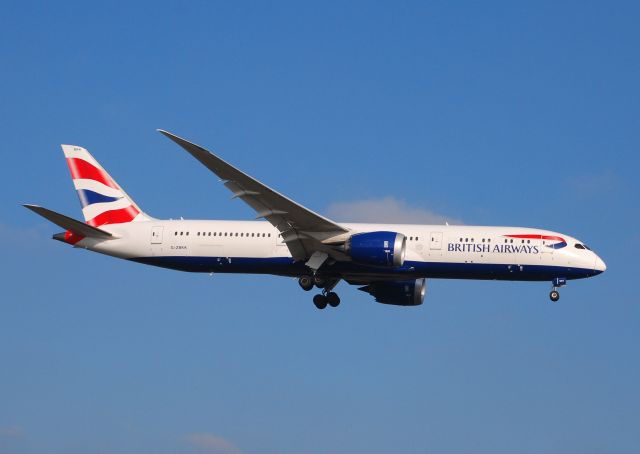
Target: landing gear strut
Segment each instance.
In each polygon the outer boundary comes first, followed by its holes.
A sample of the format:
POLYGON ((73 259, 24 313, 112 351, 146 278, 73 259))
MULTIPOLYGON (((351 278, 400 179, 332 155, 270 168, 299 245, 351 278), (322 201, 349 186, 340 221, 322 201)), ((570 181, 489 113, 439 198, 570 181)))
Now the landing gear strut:
POLYGON ((552 302, 556 302, 560 299, 560 295, 558 289, 559 288, 565 285, 566 285, 566 279, 564 278, 555 278, 552 282, 552 290, 549 295, 550 299, 552 302))

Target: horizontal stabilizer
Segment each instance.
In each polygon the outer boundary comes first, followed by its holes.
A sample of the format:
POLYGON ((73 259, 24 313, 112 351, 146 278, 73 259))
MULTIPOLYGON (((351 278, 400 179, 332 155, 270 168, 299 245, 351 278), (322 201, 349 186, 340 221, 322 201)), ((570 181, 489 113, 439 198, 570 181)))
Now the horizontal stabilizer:
POLYGON ((64 229, 68 230, 83 237, 87 237, 105 239, 110 239, 114 238, 112 234, 101 229, 89 225, 82 222, 56 212, 36 205, 24 204, 23 206, 38 214, 43 217, 64 229))

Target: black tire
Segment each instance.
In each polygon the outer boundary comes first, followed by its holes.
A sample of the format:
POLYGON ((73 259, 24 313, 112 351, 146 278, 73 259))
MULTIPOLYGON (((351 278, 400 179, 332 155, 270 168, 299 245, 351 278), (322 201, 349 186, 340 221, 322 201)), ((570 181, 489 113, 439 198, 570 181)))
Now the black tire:
POLYGON ((318 294, 313 297, 313 302, 315 306, 319 309, 325 309, 327 305, 327 298, 321 294, 318 294))
POLYGON ((314 285, 318 288, 324 288, 326 284, 326 279, 322 276, 318 275, 314 275, 313 279, 314 283, 314 285))
POLYGON ((559 292, 555 290, 552 290, 549 295, 550 299, 552 302, 556 302, 559 300, 560 296, 559 292))
POLYGON ((327 301, 327 302, 330 306, 335 308, 336 307, 340 304, 340 299, 338 295, 334 292, 329 292, 326 297, 327 301))
POLYGON ((301 288, 306 291, 310 291, 314 286, 314 283, 312 277, 308 275, 304 275, 300 277, 298 282, 301 288))

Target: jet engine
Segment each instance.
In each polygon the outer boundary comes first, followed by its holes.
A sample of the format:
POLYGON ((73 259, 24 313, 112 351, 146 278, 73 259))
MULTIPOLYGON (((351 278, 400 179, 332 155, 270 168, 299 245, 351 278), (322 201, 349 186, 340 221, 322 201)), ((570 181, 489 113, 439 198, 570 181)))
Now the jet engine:
POLYGON ((414 280, 390 282, 374 282, 368 285, 359 288, 359 290, 364 291, 374 296, 377 302, 384 304, 403 306, 417 306, 423 303, 426 290, 426 280, 423 278, 414 280))
POLYGON ((406 247, 406 237, 401 233, 386 231, 379 231, 375 232, 359 233, 351 236, 347 242, 346 247, 347 251, 354 262, 368 265, 388 267, 399 267, 403 265, 405 257, 406 247))

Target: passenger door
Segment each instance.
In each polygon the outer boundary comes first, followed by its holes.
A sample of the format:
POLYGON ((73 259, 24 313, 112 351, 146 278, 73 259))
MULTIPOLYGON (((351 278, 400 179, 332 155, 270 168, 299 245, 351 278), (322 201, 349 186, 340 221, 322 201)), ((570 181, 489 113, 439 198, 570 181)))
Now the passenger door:
POLYGON ((164 250, 162 245, 163 241, 163 226, 153 226, 151 230, 150 244, 152 256, 156 256, 163 255, 162 251, 164 250))
POLYGON ((430 235, 430 250, 437 251, 441 250, 442 246, 442 232, 431 232, 430 235))

